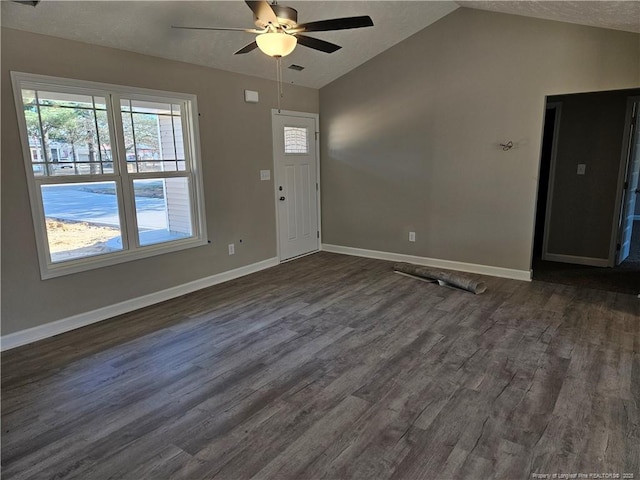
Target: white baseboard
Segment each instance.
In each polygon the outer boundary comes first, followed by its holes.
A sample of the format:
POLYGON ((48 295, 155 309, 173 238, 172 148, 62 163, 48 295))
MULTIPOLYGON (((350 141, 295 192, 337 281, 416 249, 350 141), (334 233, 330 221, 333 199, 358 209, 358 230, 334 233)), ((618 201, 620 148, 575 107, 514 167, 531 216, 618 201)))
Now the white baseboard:
POLYGON ((531 271, 527 271, 490 266, 460 262, 409 255, 356 248, 327 244, 322 244, 322 250, 329 252, 384 260, 399 262, 403 262, 432 267, 498 277, 526 281, 531 281, 531 271))
POLYGON ((544 254, 541 260, 583 265, 599 267, 607 267, 611 266, 608 259, 597 258, 576 256, 560 254, 544 254))
POLYGON ((35 327, 16 332, 0 337, 0 351, 4 351, 66 332, 114 317, 121 314, 129 312, 174 298, 182 295, 241 277, 275 266, 279 264, 278 258, 274 257, 266 260, 180 285, 139 297, 59 320, 35 327))

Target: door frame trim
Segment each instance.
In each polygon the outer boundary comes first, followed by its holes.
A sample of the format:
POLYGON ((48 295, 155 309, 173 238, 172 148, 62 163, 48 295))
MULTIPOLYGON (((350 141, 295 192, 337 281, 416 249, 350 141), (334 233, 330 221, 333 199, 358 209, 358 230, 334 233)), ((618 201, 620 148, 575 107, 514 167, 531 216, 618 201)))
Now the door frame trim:
POLYGON ((611 236, 608 263, 608 267, 615 267, 617 258, 616 246, 621 236, 620 227, 620 217, 622 213, 622 203, 625 190, 624 185, 628 168, 627 161, 632 152, 629 149, 629 144, 634 139, 630 138, 631 128, 631 121, 634 103, 640 102, 640 96, 628 96, 625 117, 625 123, 622 141, 621 156, 620 161, 616 199, 611 236))
POLYGON ((314 132, 315 138, 316 180, 317 185, 316 194, 317 224, 318 238, 317 249, 302 256, 320 251, 322 243, 321 198, 320 155, 320 147, 319 114, 316 113, 281 110, 275 108, 271 110, 272 136, 272 155, 273 177, 273 189, 274 195, 276 239, 277 257, 280 264, 293 259, 282 260, 280 246, 280 230, 278 210, 278 197, 276 177, 276 159, 275 144, 273 141, 275 134, 275 124, 274 120, 276 116, 283 116, 309 118, 313 119, 315 124, 314 132))
MULTIPOLYGON (((542 254, 541 256, 542 260, 551 260, 550 255, 554 255, 548 252, 548 243, 552 210, 553 193, 555 182, 555 173, 557 162, 557 152, 560 128, 562 109, 562 101, 555 102, 546 102, 545 110, 545 114, 548 109, 555 109, 554 129, 552 141, 550 166, 547 193, 547 199, 545 215, 543 238, 542 254)), ((534 218, 534 236, 535 234, 535 216, 534 218)), ((543 123, 543 136, 544 134, 544 121, 543 123)), ((543 139, 541 142, 541 152, 543 139)), ((533 248, 532 250, 532 258, 533 256, 533 248)))

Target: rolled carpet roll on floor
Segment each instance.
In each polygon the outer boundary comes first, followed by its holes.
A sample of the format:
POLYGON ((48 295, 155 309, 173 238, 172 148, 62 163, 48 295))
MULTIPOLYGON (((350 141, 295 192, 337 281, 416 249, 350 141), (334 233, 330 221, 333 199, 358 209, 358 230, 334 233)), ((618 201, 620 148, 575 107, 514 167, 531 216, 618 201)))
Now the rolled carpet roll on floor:
POLYGON ((415 265, 407 263, 398 263, 394 265, 394 271, 408 275, 430 280, 449 285, 465 290, 475 294, 480 294, 486 291, 486 287, 483 282, 471 278, 462 273, 444 270, 440 270, 428 267, 415 265))

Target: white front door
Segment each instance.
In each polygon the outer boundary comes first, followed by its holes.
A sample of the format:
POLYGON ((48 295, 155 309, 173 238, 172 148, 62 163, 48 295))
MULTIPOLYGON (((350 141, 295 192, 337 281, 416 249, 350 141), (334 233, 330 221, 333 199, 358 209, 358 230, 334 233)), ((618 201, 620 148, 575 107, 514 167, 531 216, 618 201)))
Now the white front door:
POLYGON ((274 177, 278 222, 279 256, 282 261, 318 250, 319 244, 317 176, 318 168, 316 149, 316 116, 300 116, 274 112, 272 116, 273 128, 274 162, 274 177))

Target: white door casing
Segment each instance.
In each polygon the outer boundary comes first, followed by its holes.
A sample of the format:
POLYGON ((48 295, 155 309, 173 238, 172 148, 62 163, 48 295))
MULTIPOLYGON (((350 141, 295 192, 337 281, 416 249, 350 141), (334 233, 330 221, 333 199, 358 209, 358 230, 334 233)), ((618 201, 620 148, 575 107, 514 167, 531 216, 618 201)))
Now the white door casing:
POLYGON ((276 204, 278 246, 280 262, 319 250, 319 215, 318 158, 316 132, 317 128, 317 115, 292 112, 280 112, 273 110, 272 116, 274 159, 274 181, 276 204))
POLYGON ((555 172, 557 161, 557 151, 559 135, 562 107, 562 102, 549 102, 545 108, 555 110, 554 129, 552 139, 551 156, 547 195, 547 200, 545 216, 545 221, 543 233, 543 239, 542 260, 554 260, 548 250, 548 243, 551 221, 552 204, 555 181, 555 172))

